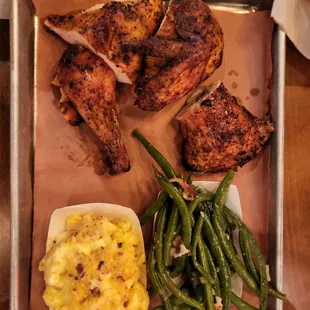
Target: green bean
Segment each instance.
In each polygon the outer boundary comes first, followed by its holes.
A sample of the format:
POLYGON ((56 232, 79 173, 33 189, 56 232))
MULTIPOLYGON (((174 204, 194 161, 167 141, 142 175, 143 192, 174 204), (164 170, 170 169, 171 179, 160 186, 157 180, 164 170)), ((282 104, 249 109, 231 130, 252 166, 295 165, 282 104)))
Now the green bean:
MULTIPOLYGON (((175 296, 176 295, 171 295, 169 298, 170 302, 174 309, 175 307, 183 303, 182 302, 182 301, 175 296)), ((186 294, 189 295, 189 290, 188 290, 184 288, 182 288, 181 291, 186 294)))
POLYGON ((214 310, 214 302, 213 289, 211 284, 210 283, 206 283, 204 284, 205 300, 205 309, 208 310, 214 310))
POLYGON ((172 167, 165 157, 144 137, 136 128, 132 133, 134 137, 136 137, 144 147, 151 156, 157 163, 165 174, 168 179, 173 178, 177 175, 176 174, 172 167))
POLYGON ((252 291, 256 292, 260 291, 255 280, 247 271, 245 267, 240 260, 236 254, 235 255, 234 249, 229 241, 228 242, 227 236, 221 225, 222 221, 221 220, 221 214, 217 212, 214 212, 212 218, 212 222, 214 230, 218 237, 220 244, 228 259, 233 268, 238 274, 247 284, 252 291))
POLYGON ((243 310, 260 310, 249 304, 243 300, 235 294, 232 291, 231 296, 232 304, 236 306, 238 309, 243 310))
POLYGON ((238 252, 234 242, 234 238, 233 231, 230 226, 228 222, 226 220, 226 222, 228 225, 226 230, 229 240, 229 241, 231 244, 233 248, 236 255, 238 255, 238 252))
MULTIPOLYGON (((227 173, 223 180, 222 180, 215 193, 213 201, 213 212, 221 214, 223 211, 223 209, 226 197, 235 174, 234 171, 231 170, 227 172, 227 173)), ((218 219, 223 230, 227 230, 228 224, 224 217, 220 216, 218 219)))
POLYGON ((164 261, 166 266, 168 266, 171 255, 171 246, 176 230, 179 218, 179 213, 177 207, 174 205, 171 212, 169 219, 165 236, 164 240, 163 251, 164 261))
POLYGON ((152 246, 150 248, 147 262, 148 272, 149 275, 154 289, 156 293, 160 294, 162 292, 163 288, 161 284, 156 277, 155 261, 154 256, 154 250, 152 246))
POLYGON ((182 300, 185 303, 192 306, 202 310, 204 309, 202 304, 201 304, 181 291, 173 282, 169 276, 164 264, 163 259, 163 246, 162 248, 163 242, 164 232, 167 216, 167 208, 161 208, 158 213, 156 222, 155 245, 155 251, 156 255, 157 265, 159 276, 162 282, 166 288, 168 290, 178 298, 182 300))
POLYGON ((260 306, 261 310, 265 310, 267 309, 268 295, 268 287, 267 274, 266 265, 263 256, 257 243, 254 237, 252 239, 252 235, 249 235, 249 244, 253 252, 256 257, 258 266, 259 267, 260 277, 260 306))
POLYGON ((169 299, 171 304, 173 308, 173 309, 181 303, 181 301, 174 295, 170 295, 169 299))
POLYGON ((155 290, 160 296, 165 310, 172 310, 172 306, 171 305, 168 297, 163 286, 162 285, 159 279, 155 268, 155 264, 154 251, 153 246, 151 246, 148 257, 147 268, 148 266, 148 273, 151 280, 153 286, 155 290))
MULTIPOLYGON (((181 273, 184 271, 185 266, 185 262, 187 255, 183 255, 176 258, 175 258, 173 263, 175 267, 174 268, 170 273, 171 278, 175 278, 176 277, 181 273)), ((177 227, 173 239, 178 236, 180 235, 181 229, 181 224, 177 225, 177 227)))
POLYGON ((157 199, 153 204, 140 218, 140 224, 143 225, 154 216, 154 215, 164 204, 167 200, 169 196, 165 191, 161 191, 157 199))
POLYGON ((187 177, 186 182, 187 184, 192 185, 193 180, 192 179, 193 174, 194 173, 190 172, 187 177))
MULTIPOLYGON (((174 306, 172 309, 185 310, 190 310, 193 308, 188 305, 183 303, 182 304, 178 304, 176 309, 174 306)), ((158 307, 153 308, 153 310, 163 310, 165 309, 161 306, 156 306, 158 307)), ((172 296, 174 296, 173 294, 172 296)))
POLYGON ((213 207, 210 207, 210 203, 212 203, 213 205, 212 200, 210 201, 204 201, 197 206, 195 210, 198 212, 203 211, 206 215, 206 216, 210 217, 211 216, 211 212, 210 212, 213 207))
POLYGON ((223 212, 222 211, 229 188, 234 177, 235 173, 234 171, 230 170, 226 175, 220 184, 215 193, 214 200, 214 205, 215 211, 217 210, 221 212, 223 212))
MULTIPOLYGON (((253 239, 254 239, 257 246, 259 248, 253 235, 251 231, 235 213, 226 206, 224 206, 224 212, 229 221, 230 221, 236 225, 239 229, 239 230, 243 230, 253 239)), ((271 294, 279 299, 283 300, 287 296, 281 292, 269 286, 268 289, 269 294, 271 294)))
POLYGON ((213 286, 215 293, 217 296, 221 296, 220 292, 220 288, 218 276, 214 262, 213 258, 207 246, 202 239, 201 246, 202 244, 201 252, 203 251, 205 256, 206 256, 211 275, 214 280, 213 286))
POLYGON ((163 263, 163 244, 164 232, 167 219, 167 215, 168 211, 167 208, 161 208, 157 214, 155 227, 156 225, 155 234, 155 251, 157 264, 158 266, 163 263))
POLYGON ((186 304, 182 304, 180 305, 179 305, 177 309, 180 310, 190 310, 193 308, 186 304))
MULTIPOLYGON (((170 273, 171 278, 174 278, 180 275, 184 270, 185 266, 185 262, 187 255, 188 254, 175 258, 173 263, 175 267, 174 268, 170 273)), ((167 232, 169 229, 174 230, 174 235, 172 236, 172 240, 170 241, 170 245, 169 250, 167 249, 165 250, 165 243, 164 246, 164 258, 165 256, 165 251, 170 254, 171 244, 171 243, 174 238, 179 235, 181 228, 181 226, 179 222, 178 224, 179 217, 179 213, 176 206, 177 218, 175 222, 176 227, 174 227, 174 223, 168 223, 168 227, 167 232)), ((182 196, 182 188, 178 188, 178 193, 179 191, 180 196, 182 196)), ((170 236, 166 234, 165 242, 168 241, 167 238, 170 239, 170 236)))
POLYGON ((248 229, 248 228, 242 221, 237 214, 236 214, 230 209, 226 206, 224 206, 224 213, 227 217, 230 222, 234 224, 240 229, 248 229))
POLYGON ((160 263, 159 266, 159 275, 163 283, 171 293, 175 295, 176 297, 180 299, 185 303, 192 306, 202 310, 204 309, 202 304, 201 304, 194 299, 190 297, 186 294, 181 291, 172 281, 164 267, 162 263, 160 263))
POLYGON ((245 265, 250 274, 251 274, 257 283, 259 283, 260 279, 259 280, 259 275, 256 268, 251 252, 248 241, 248 238, 244 230, 240 230, 239 233, 239 242, 241 251, 245 265))
POLYGON ((175 267, 171 272, 170 274, 171 278, 174 278, 181 274, 184 270, 186 261, 187 254, 185 254, 179 257, 175 258, 174 263, 175 267))
MULTIPOLYGON (((192 249, 192 259, 194 267, 196 268, 205 279, 205 280, 211 284, 214 282, 210 274, 209 269, 207 264, 204 266, 198 263, 197 258, 197 244, 200 243, 200 247, 202 246, 201 243, 201 232, 203 224, 203 218, 204 217, 200 216, 199 217, 194 228, 193 236, 192 249)), ((203 256, 203 253, 199 253, 202 254, 199 256, 203 256)))
POLYGON ((186 266, 185 264, 186 271, 188 275, 191 285, 195 291, 200 284, 200 278, 198 272, 194 271, 194 270, 191 264, 191 260, 190 257, 187 257, 186 260, 186 266))
POLYGON ((182 240, 186 248, 189 249, 191 241, 191 237, 192 233, 190 216, 187 208, 186 204, 176 188, 165 178, 157 175, 156 178, 165 191, 166 191, 173 200, 176 206, 177 207, 181 217, 182 227, 182 240))
MULTIPOLYGON (((210 310, 214 310, 214 302, 212 285, 211 283, 207 281, 207 282, 203 284, 205 296, 205 309, 210 310)), ((202 267, 206 270, 209 270, 208 261, 208 259, 206 253, 204 249, 203 241, 204 240, 200 239, 198 245, 200 255, 200 259, 202 267)))
POLYGON ((218 265, 219 269, 219 276, 221 295, 223 306, 223 310, 228 310, 230 306, 231 302, 231 295, 230 293, 231 289, 230 278, 229 267, 224 254, 222 251, 218 238, 213 228, 210 220, 203 211, 203 215, 204 223, 203 228, 207 239, 210 246, 210 249, 217 265, 218 265))
POLYGON ((281 300, 284 300, 286 297, 287 296, 283 293, 274 288, 269 285, 268 289, 268 293, 272 295, 281 300))
POLYGON ((222 211, 224 207, 224 198, 225 198, 234 175, 234 171, 229 171, 224 179, 221 183, 216 192, 214 199, 214 212, 212 216, 212 223, 215 231, 219 239, 220 244, 224 251, 233 268, 238 274, 248 285, 251 290, 258 292, 259 290, 256 282, 252 275, 248 273, 245 267, 240 260, 236 254, 234 248, 231 243, 227 240, 227 236, 223 228, 223 220, 222 211))
POLYGON ((190 214, 194 212, 196 208, 201 202, 206 201, 210 201, 212 200, 214 195, 212 193, 206 192, 208 193, 201 193, 196 196, 194 200, 192 200, 188 207, 189 212, 190 214))

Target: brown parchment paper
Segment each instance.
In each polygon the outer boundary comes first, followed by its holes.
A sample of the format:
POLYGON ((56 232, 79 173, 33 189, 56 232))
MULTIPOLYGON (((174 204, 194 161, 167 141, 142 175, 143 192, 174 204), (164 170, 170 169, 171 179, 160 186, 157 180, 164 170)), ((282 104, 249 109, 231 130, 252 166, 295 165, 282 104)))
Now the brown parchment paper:
MULTIPOLYGON (((97 142, 85 124, 79 128, 68 125, 54 105, 59 98, 59 91, 50 85, 59 59, 66 45, 61 39, 44 28, 42 18, 49 14, 62 14, 99 3, 95 0, 33 0, 40 20, 38 32, 36 70, 36 130, 33 247, 31 294, 31 309, 47 309, 42 298, 45 286, 42 273, 38 272, 38 265, 45 252, 45 245, 50 216, 54 209, 70 205, 91 202, 103 202, 114 203, 133 208, 139 216, 154 201, 159 189, 152 172, 152 160, 146 152, 130 134, 133 129, 138 128, 168 159, 179 172, 182 168, 180 161, 180 137, 178 133, 178 123, 173 118, 184 103, 183 99, 157 113, 145 112, 133 105, 133 101, 126 85, 118 85, 118 100, 119 120, 123 136, 130 158, 132 167, 130 172, 118 176, 100 175, 96 174, 101 165, 97 142)), ((271 38, 273 25, 269 12, 259 12, 245 15, 215 11, 225 35, 225 46, 223 64, 208 82, 223 79, 226 87, 255 115, 261 117, 269 111, 268 101, 270 94, 271 60, 271 38)), ((269 147, 262 156, 249 163, 238 172, 234 182, 239 190, 244 218, 258 237, 262 246, 266 250, 268 219, 269 157, 269 147)), ((224 174, 195 176, 200 180, 220 180, 224 174)), ((146 234, 146 244, 150 235, 146 234)))

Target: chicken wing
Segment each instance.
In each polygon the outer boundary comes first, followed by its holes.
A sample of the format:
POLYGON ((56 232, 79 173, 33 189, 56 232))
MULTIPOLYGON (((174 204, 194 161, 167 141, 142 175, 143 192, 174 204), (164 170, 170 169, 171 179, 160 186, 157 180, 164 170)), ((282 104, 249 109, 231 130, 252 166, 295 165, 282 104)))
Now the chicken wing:
POLYGON ((135 92, 139 95, 136 103, 144 110, 158 111, 168 104, 182 97, 187 94, 200 83, 202 74, 205 70, 206 65, 209 59, 210 55, 209 51, 202 48, 200 46, 201 41, 188 46, 185 42, 179 49, 173 41, 170 46, 166 40, 166 48, 161 50, 157 49, 151 50, 153 55, 165 55, 167 59, 176 55, 176 57, 172 59, 170 63, 165 66, 156 77, 149 79, 147 77, 141 78, 135 92))
POLYGON ((64 94, 74 105, 74 106, 85 121, 102 141, 108 165, 112 174, 117 174, 130 170, 130 165, 129 158, 124 144, 121 135, 116 113, 115 100, 115 92, 116 80, 113 71, 106 65, 104 61, 83 47, 71 45, 63 54, 58 66, 57 77, 61 90, 64 94))
POLYGON ((224 43, 222 29, 206 3, 201 0, 171 0, 168 10, 160 27, 154 38, 145 40, 140 40, 136 45, 141 47, 146 54, 146 64, 143 76, 137 82, 134 92, 137 98, 136 103, 141 109, 157 111, 161 109, 166 105, 178 99, 187 94, 196 87, 198 83, 209 77, 221 64, 224 43), (189 75, 180 71, 175 75, 176 69, 173 70, 171 76, 166 72, 179 65, 182 60, 186 62, 188 67, 192 66, 192 70, 196 66, 200 67, 189 75), (169 76, 169 80, 168 84, 171 88, 168 92, 167 85, 161 83, 163 76, 169 76), (181 83, 182 87, 176 87, 181 83), (183 50, 178 54, 176 51, 183 50), (172 54, 167 53, 168 49, 172 54), (160 52, 162 48, 165 52, 160 52), (174 57, 170 56, 174 53, 174 57))
POLYGON ((177 117, 180 121, 180 130, 184 139, 183 143, 183 158, 184 164, 192 170, 200 172, 217 172, 226 171, 230 169, 236 169, 254 158, 262 152, 272 133, 275 129, 269 118, 259 119, 254 116, 242 106, 238 104, 236 98, 229 94, 221 82, 212 86, 212 89, 207 92, 202 94, 194 103, 190 102, 190 107, 186 106, 177 117))
POLYGON ((143 0, 138 2, 130 3, 112 2, 95 6, 87 10, 83 10, 76 13, 64 15, 50 15, 44 24, 70 44, 78 44, 84 46, 105 60, 105 61, 115 73, 118 81, 121 82, 131 84, 135 82, 140 71, 142 63, 142 59, 141 55, 135 54, 130 51, 124 52, 122 49, 123 42, 139 39, 147 38, 154 34, 157 28, 162 15, 161 6, 161 0, 143 0))

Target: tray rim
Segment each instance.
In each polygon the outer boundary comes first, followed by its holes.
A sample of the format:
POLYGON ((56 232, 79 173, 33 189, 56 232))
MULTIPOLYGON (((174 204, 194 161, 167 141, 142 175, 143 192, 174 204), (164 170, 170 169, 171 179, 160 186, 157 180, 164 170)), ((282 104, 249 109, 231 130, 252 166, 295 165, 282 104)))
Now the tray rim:
MULTIPOLYGON (((10 279, 10 310, 29 309, 29 303, 31 268, 31 247, 33 200, 33 172, 35 137, 34 127, 35 119, 35 94, 33 90, 36 83, 34 76, 35 68, 35 54, 37 21, 31 1, 11 0, 10 41, 11 65, 10 88, 11 86, 10 109, 11 124, 10 131, 11 148, 10 153, 10 162, 11 228, 11 256, 10 279), (25 98, 29 100, 29 106, 24 105, 25 98), (27 282, 28 286, 23 285, 27 282)), ((268 243, 268 261, 272 265, 271 276, 276 287, 281 290, 283 279, 283 201, 284 165, 283 159, 284 155, 284 100, 285 78, 285 47, 286 37, 284 31, 276 24, 273 35, 272 54, 273 67, 272 80, 272 93, 271 114, 277 125, 277 130, 271 139, 270 166, 270 199, 268 243)), ((271 297, 268 304, 268 309, 283 310, 283 302, 271 297)), ((245 8, 245 13, 250 13, 245 8)))

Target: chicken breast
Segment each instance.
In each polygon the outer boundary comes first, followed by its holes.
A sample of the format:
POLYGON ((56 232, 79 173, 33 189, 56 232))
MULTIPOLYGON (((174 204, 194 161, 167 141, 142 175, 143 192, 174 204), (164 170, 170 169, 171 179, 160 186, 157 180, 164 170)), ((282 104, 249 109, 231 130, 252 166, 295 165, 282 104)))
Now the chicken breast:
POLYGON ((161 6, 161 0, 141 0, 143 1, 129 3, 117 2, 112 2, 95 6, 89 9, 61 16, 59 15, 50 15, 44 24, 70 44, 76 44, 84 46, 103 59, 110 67, 114 72, 119 82, 133 84, 136 80, 140 71, 142 63, 142 59, 141 55, 135 54, 130 51, 122 51, 122 43, 136 39, 143 39, 152 36, 157 29, 162 15, 161 6))
POLYGON ((57 77, 61 90, 68 100, 73 103, 75 108, 94 132, 102 141, 108 165, 112 174, 116 174, 128 171, 130 167, 129 157, 122 139, 116 112, 115 101, 115 90, 116 82, 115 75, 111 69, 107 66, 103 60, 81 46, 71 45, 63 54, 58 66, 57 77))
MULTIPOLYGON (((171 0, 168 10, 162 23, 154 38, 145 40, 140 40, 139 44, 136 42, 136 50, 139 45, 141 49, 146 55, 146 64, 143 76, 137 82, 134 92, 137 98, 136 103, 141 109, 155 111, 162 109, 165 105, 169 104, 187 94, 192 90, 202 81, 211 76, 216 69, 221 65, 223 50, 223 33, 219 24, 206 3, 201 0, 171 0), (180 53, 176 53, 176 46, 183 51, 180 53), (168 78, 167 84, 161 82, 164 80, 168 78), (174 55, 168 53, 167 50, 173 51, 174 55), (187 63, 180 67, 181 62, 187 63), (183 71, 186 66, 188 70, 183 71), (183 44, 183 48, 178 47, 183 44)), ((135 44, 131 44, 132 49, 135 44)))
POLYGON ((222 83, 214 84, 206 93, 200 93, 196 99, 183 109, 177 117, 180 121, 180 130, 184 139, 183 144, 183 159, 185 166, 194 171, 201 172, 217 172, 226 171, 230 169, 237 169, 256 157, 262 152, 272 133, 275 129, 267 116, 265 119, 258 119, 242 106, 238 104, 236 98, 229 94, 222 83))

